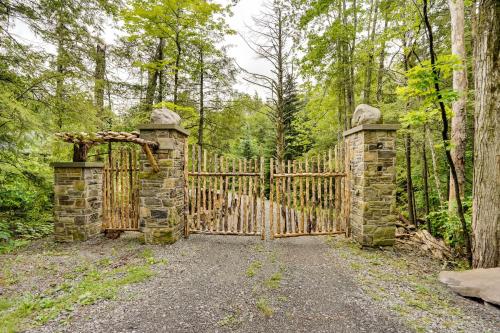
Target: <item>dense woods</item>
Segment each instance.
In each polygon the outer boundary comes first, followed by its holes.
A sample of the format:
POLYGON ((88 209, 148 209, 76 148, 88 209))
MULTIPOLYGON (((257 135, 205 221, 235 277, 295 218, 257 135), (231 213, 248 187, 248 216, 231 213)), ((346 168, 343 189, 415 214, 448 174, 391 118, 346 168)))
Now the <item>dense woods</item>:
MULTIPOLYGON (((236 31, 229 24, 231 13, 238 10, 240 1, 170 0, 83 1, 77 0, 48 0, 40 1, 0 0, 0 240, 2 247, 8 249, 51 232, 52 171, 49 162, 72 159, 72 146, 59 142, 53 133, 63 131, 135 130, 139 124, 148 122, 152 108, 167 107, 181 114, 183 126, 190 131, 190 141, 222 155, 250 158, 260 156, 288 160, 327 150, 342 142, 342 132, 351 127, 351 118, 356 105, 364 103, 379 107, 385 123, 399 123, 397 163, 397 208, 400 218, 441 238, 461 257, 470 259, 475 267, 496 267, 500 262, 499 174, 498 155, 500 148, 498 121, 500 102, 498 84, 500 77, 500 2, 493 0, 469 1, 451 0, 268 0, 244 31, 236 31), (270 67, 267 72, 255 72, 238 64, 230 55, 229 48, 245 46, 270 67), (236 46, 224 43, 226 36, 241 34, 242 45, 236 46), (246 91, 236 88, 236 82, 246 82, 255 87, 246 91), (108 35, 115 35, 112 43, 104 41, 108 35)), ((105 146, 92 148, 88 155, 91 160, 100 160, 108 152, 105 146)))

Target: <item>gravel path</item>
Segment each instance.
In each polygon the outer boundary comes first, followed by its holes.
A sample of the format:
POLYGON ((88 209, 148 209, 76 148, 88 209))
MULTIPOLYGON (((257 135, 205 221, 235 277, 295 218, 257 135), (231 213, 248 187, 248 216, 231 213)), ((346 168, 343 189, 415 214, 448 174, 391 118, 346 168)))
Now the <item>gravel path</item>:
MULTIPOLYGON (((70 321, 55 320, 33 331, 40 332, 290 332, 410 332, 416 330, 404 317, 383 304, 392 304, 390 300, 375 301, 372 295, 366 292, 366 283, 360 283, 358 278, 359 272, 350 268, 350 260, 355 259, 355 255, 331 245, 331 241, 324 237, 305 237, 261 242, 257 237, 191 235, 189 240, 182 240, 171 246, 152 246, 155 258, 168 260, 168 264, 155 266, 156 275, 148 281, 123 288, 118 299, 80 308, 73 313, 70 321)), ((469 326, 459 328, 469 332, 495 332, 500 325, 499 310, 486 308, 478 303, 460 300, 468 315, 469 326)), ((455 332, 455 327, 450 330, 437 326, 435 332, 455 332)), ((452 293, 448 296, 460 299, 452 293)), ((389 282, 387 289, 392 289, 389 282)))

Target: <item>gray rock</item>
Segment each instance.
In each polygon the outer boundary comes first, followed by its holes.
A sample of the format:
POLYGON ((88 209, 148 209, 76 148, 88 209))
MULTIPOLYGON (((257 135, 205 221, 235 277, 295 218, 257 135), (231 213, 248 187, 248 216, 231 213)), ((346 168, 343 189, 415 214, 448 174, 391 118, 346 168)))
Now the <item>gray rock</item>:
POLYGON ((352 122, 352 127, 364 124, 375 124, 381 122, 381 113, 379 109, 366 104, 361 104, 356 107, 353 115, 352 122))
POLYGON ((173 124, 180 125, 181 119, 181 118, 176 112, 172 111, 167 108, 159 108, 153 110, 150 119, 152 123, 157 124, 173 124))
POLYGON ((477 269, 459 272, 449 271, 442 271, 439 275, 439 281, 445 284, 454 291, 463 296, 480 298, 489 303, 500 305, 500 267, 497 268, 477 269))

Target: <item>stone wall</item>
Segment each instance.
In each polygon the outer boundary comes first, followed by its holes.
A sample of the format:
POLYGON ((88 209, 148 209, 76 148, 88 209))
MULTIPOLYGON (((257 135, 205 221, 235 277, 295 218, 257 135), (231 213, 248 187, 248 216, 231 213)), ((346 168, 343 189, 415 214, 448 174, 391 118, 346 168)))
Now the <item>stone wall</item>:
POLYGON ((183 235, 185 223, 184 214, 184 167, 185 147, 188 133, 178 125, 159 124, 140 125, 140 137, 149 140, 159 142, 159 149, 154 152, 160 171, 155 173, 145 153, 141 152, 139 177, 140 185, 139 194, 140 200, 139 225, 144 234, 146 243, 153 244, 167 244, 174 243, 183 235))
POLYGON ((349 214, 348 218, 351 235, 361 244, 367 246, 389 246, 394 244, 395 238, 395 223, 397 218, 395 214, 395 194, 396 186, 395 182, 396 174, 395 166, 396 156, 395 142, 398 125, 384 124, 368 124, 358 126, 348 131, 344 132, 348 173, 347 185, 350 190, 349 214))
POLYGON ((102 183, 103 163, 77 162, 68 162, 66 163, 54 163, 54 233, 56 241, 63 242, 83 241, 100 233, 102 214, 102 183))

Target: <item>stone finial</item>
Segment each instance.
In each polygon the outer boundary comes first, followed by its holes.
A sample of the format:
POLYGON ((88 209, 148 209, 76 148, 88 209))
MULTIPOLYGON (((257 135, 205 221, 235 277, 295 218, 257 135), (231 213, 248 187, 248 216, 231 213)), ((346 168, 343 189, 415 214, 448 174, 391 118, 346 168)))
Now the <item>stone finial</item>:
POLYGON ((371 106, 367 104, 361 104, 356 107, 354 112, 351 125, 353 127, 364 124, 376 124, 381 122, 381 113, 379 109, 371 106))
POLYGON ((181 119, 181 118, 176 112, 172 111, 167 108, 163 107, 164 108, 158 108, 153 110, 150 119, 152 123, 157 124, 171 124, 180 125, 181 119))

